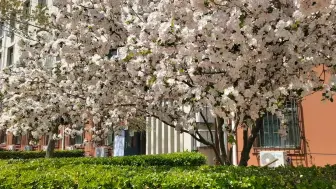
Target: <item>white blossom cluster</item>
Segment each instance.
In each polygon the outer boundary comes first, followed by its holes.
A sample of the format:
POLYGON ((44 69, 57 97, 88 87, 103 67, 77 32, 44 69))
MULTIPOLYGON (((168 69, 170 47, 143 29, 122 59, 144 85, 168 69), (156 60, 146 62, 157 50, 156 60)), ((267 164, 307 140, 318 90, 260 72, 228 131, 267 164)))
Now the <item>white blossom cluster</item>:
POLYGON ((335 35, 336 13, 336 0, 311 1, 307 0, 234 0, 61 0, 55 0, 50 19, 50 23, 45 30, 36 30, 36 41, 22 41, 23 52, 20 62, 14 67, 4 70, 2 78, 2 111, 0 119, 0 128, 6 129, 16 135, 30 132, 36 138, 54 130, 53 121, 62 118, 61 123, 67 126, 67 134, 76 136, 79 125, 91 119, 93 126, 90 130, 93 134, 93 141, 100 141, 113 129, 122 128, 121 122, 133 119, 133 124, 139 126, 138 116, 154 116, 180 130, 195 133, 195 114, 206 106, 211 107, 213 115, 223 118, 233 118, 239 123, 245 123, 248 118, 254 120, 267 111, 278 114, 281 119, 281 103, 290 97, 300 98, 315 91, 324 91, 324 97, 331 98, 336 90, 335 81, 336 39, 335 35), (51 57, 58 60, 51 66, 46 66, 45 60, 51 57), (110 56, 112 51, 119 48, 120 59, 110 56), (325 79, 326 75, 331 77, 330 82, 325 79))
POLYGON ((50 24, 43 30, 36 30, 35 40, 23 40, 21 44, 22 54, 20 61, 14 67, 6 68, 3 73, 2 78, 3 109, 0 119, 0 127, 7 130, 15 135, 30 133, 35 139, 49 133, 54 133, 55 139, 60 137, 56 135, 59 125, 65 125, 65 134, 73 137, 82 133, 84 124, 89 120, 93 120, 93 126, 90 130, 93 134, 93 141, 99 141, 106 137, 109 130, 119 128, 120 122, 125 120, 131 113, 125 112, 120 104, 126 101, 127 91, 120 89, 125 85, 123 77, 128 75, 121 71, 120 63, 114 58, 108 57, 110 51, 123 44, 127 34, 120 21, 120 1, 115 0, 95 1, 61 1, 53 1, 55 7, 51 8, 50 24), (69 120, 54 121, 64 117, 69 120))
POLYGON ((123 50, 129 72, 135 79, 147 84, 148 88, 144 98, 148 100, 149 106, 155 115, 154 110, 161 112, 163 117, 167 117, 167 113, 175 116, 171 116, 175 123, 188 129, 193 121, 194 113, 206 105, 212 107, 214 115, 224 118, 233 118, 239 123, 243 123, 248 119, 255 120, 267 111, 278 114, 279 118, 284 119, 281 112, 281 105, 283 101, 291 97, 300 98, 315 91, 325 90, 324 96, 331 99, 335 89, 335 79, 336 39, 334 35, 336 27, 336 1, 332 0, 313 1, 307 0, 299 0, 295 1, 287 0, 238 0, 234 1, 228 0, 129 0, 123 10, 123 19, 129 34, 127 44, 123 50), (164 100, 171 101, 174 107, 168 111, 163 109, 160 103, 164 100), (192 107, 186 112, 181 112, 180 106, 192 107), (325 75, 331 76, 331 83, 325 79, 325 75), (142 55, 130 58, 134 54, 142 55), (319 68, 323 66, 323 70, 321 74, 319 68))

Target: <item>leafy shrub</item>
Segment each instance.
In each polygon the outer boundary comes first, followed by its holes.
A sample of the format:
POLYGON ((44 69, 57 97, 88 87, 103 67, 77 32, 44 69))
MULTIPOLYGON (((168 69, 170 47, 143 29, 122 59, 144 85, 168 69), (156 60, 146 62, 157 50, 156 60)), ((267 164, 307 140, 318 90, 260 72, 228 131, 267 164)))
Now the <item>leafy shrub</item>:
POLYGON ((70 160, 69 164, 61 164, 65 161, 69 161, 69 158, 61 159, 53 159, 56 161, 24 160, 20 160, 0 161, 0 188, 83 188, 163 188, 171 189, 190 188, 224 188, 229 189, 252 188, 258 189, 271 188, 278 189, 282 188, 311 189, 331 189, 336 187, 336 166, 317 167, 305 168, 301 167, 295 168, 279 168, 273 169, 254 167, 222 167, 200 166, 184 166, 180 167, 158 166, 124 166, 85 164, 72 165, 70 160))
POLYGON ((134 166, 197 166, 206 164, 206 157, 200 153, 190 152, 181 152, 179 153, 164 154, 152 155, 147 155, 129 156, 119 157, 103 158, 99 158, 95 159, 89 158, 74 159, 73 161, 79 161, 76 163, 93 164, 114 165, 118 165, 127 166, 125 165, 134 166))
MULTIPOLYGON (((206 161, 206 157, 200 153, 190 152, 184 152, 182 153, 163 154, 155 155, 147 155, 129 156, 119 157, 97 158, 84 157, 78 158, 72 158, 69 155, 70 158, 54 159, 56 158, 50 159, 39 159, 39 163, 48 164, 53 164, 64 165, 68 164, 77 165, 83 164, 106 165, 130 166, 196 166, 205 165, 206 161)), ((23 159, 29 159, 27 158, 20 158, 23 159)), ((61 156, 64 157, 66 156, 61 156)))
MULTIPOLYGON (((30 159, 41 158, 45 157, 46 152, 44 151, 0 151, 0 159, 30 159)), ((55 151, 54 153, 54 157, 83 157, 84 155, 84 151, 82 150, 70 150, 66 151, 55 151)))

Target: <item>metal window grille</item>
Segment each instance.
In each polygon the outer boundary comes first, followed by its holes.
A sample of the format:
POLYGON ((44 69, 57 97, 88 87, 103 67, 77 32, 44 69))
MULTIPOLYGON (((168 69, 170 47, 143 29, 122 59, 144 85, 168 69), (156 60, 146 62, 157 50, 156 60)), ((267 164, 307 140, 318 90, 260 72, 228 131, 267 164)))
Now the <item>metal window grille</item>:
POLYGON ((281 136, 279 132, 280 126, 280 121, 277 116, 270 113, 266 113, 263 118, 263 126, 259 134, 259 138, 258 145, 264 148, 295 148, 300 147, 300 138, 301 138, 298 115, 298 108, 296 100, 290 100, 286 102, 283 112, 287 121, 287 128, 285 136, 281 136))

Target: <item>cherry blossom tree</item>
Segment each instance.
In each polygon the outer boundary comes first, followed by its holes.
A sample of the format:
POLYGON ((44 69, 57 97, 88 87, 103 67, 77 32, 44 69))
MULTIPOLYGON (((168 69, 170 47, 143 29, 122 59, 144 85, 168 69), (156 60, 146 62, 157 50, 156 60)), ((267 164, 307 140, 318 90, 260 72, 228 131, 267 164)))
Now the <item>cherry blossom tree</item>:
MULTIPOLYGON (((24 130, 39 131, 44 127, 51 131, 50 120, 61 120, 55 125, 73 123, 90 118, 93 122, 94 140, 100 141, 113 124, 140 116, 153 116, 175 129, 189 134, 197 140, 212 147, 221 164, 231 164, 230 159, 226 153, 223 137, 225 131, 233 137, 237 129, 223 128, 224 120, 230 119, 245 128, 244 137, 245 141, 240 163, 246 166, 252 144, 261 126, 260 119, 264 113, 270 112, 278 115, 282 122, 282 131, 286 131, 286 122, 281 110, 283 102, 289 98, 299 99, 316 91, 323 91, 324 98, 332 100, 335 91, 334 38, 335 2, 330 0, 312 1, 267 0, 263 1, 249 0, 232 1, 228 0, 141 0, 67 1, 57 0, 46 28, 42 30, 36 30, 33 36, 37 41, 24 42, 25 51, 18 67, 8 73, 13 75, 4 79, 4 109, 2 115, 7 122, 2 123, 2 127, 19 133, 24 130), (200 133, 200 126, 196 123, 195 114, 201 111, 205 106, 210 107, 216 120, 214 125, 205 120, 205 126, 209 131, 216 130, 215 135, 211 134, 211 140, 205 139, 200 133), (43 116, 36 128, 30 126, 36 123, 35 119, 25 119, 24 125, 13 113, 34 106, 34 115, 43 116), (60 57, 49 72, 43 64, 47 57, 60 57), (120 60, 109 56, 111 50, 120 48, 120 60), (318 66, 323 66, 322 74, 315 73, 318 66), (325 80, 326 73, 331 76, 330 82, 325 80), (252 132, 247 136, 249 128, 252 132)), ((69 126, 69 132, 75 127, 69 126)))
MULTIPOLYGON (((284 0, 261 1, 251 0, 232 1, 228 0, 192 0, 188 1, 176 0, 147 1, 133 0, 127 2, 123 9, 123 18, 129 33, 127 43, 123 50, 129 73, 140 83, 145 84, 145 92, 143 98, 148 100, 147 109, 148 113, 159 118, 171 126, 183 132, 190 132, 194 138, 213 147, 221 163, 231 164, 224 149, 222 124, 224 119, 231 119, 245 128, 244 136, 245 140, 241 158, 240 165, 247 165, 250 150, 253 142, 262 125, 260 119, 264 113, 269 112, 277 114, 282 123, 282 131, 286 131, 286 122, 281 110, 283 102, 289 98, 299 99, 316 91, 324 91, 323 96, 333 101, 332 97, 335 91, 335 39, 333 35, 335 31, 335 2, 330 0, 313 1, 305 0, 290 1, 284 0), (204 106, 210 106, 217 121, 216 127, 218 133, 211 138, 218 137, 220 142, 218 150, 212 141, 205 141, 198 131, 194 116, 204 106), (171 101, 172 109, 162 111, 162 101, 171 101), (324 67, 321 74, 315 72, 318 66, 324 67), (330 82, 325 80, 326 73, 331 76, 330 82), (252 132, 247 136, 249 126, 252 132), (185 110, 177 107, 190 107, 185 110)), ((237 128, 227 131, 234 135, 237 128)))
POLYGON ((46 157, 52 156, 55 142, 61 136, 57 136, 60 124, 66 126, 65 132, 71 136, 78 134, 77 127, 88 119, 92 120, 94 125, 89 130, 93 133, 92 142, 99 142, 106 137, 109 130, 121 127, 119 123, 129 119, 129 125, 139 128, 139 120, 128 106, 120 103, 122 97, 122 102, 133 101, 127 96, 127 91, 119 89, 124 85, 122 78, 128 74, 122 72, 120 64, 115 58, 107 56, 111 51, 121 44, 126 36, 118 15, 121 10, 117 0, 100 2, 84 1, 69 2, 65 1, 55 1, 47 24, 38 27, 43 29, 35 30, 29 39, 23 39, 20 45, 22 52, 21 59, 15 66, 5 69, 2 79, 3 108, 1 116, 1 128, 16 135, 30 133, 36 139, 46 134, 50 134, 46 157))

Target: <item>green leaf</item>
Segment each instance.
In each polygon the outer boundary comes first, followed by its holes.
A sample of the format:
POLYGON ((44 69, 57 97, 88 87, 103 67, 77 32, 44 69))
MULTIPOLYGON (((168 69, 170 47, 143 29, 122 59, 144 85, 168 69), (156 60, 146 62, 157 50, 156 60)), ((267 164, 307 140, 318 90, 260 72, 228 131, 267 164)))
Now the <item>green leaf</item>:
POLYGON ((300 21, 297 21, 291 25, 291 29, 296 31, 298 28, 300 24, 300 21))
POLYGON ((236 140, 233 135, 229 135, 228 138, 228 143, 232 144, 236 143, 236 140))
POLYGON ((175 24, 174 21, 174 17, 173 16, 171 20, 171 24, 170 28, 171 26, 171 31, 174 32, 174 28, 175 24))
POLYGON ((134 52, 133 54, 132 52, 128 54, 123 60, 123 61, 128 62, 132 59, 133 59, 135 55, 134 56, 134 52))
POLYGON ((149 80, 149 82, 148 80, 149 85, 153 85, 157 78, 155 77, 157 76, 152 76, 149 80))
POLYGON ((240 18, 239 16, 240 23, 239 24, 240 28, 243 28, 245 23, 246 15, 247 14, 241 14, 240 18))

